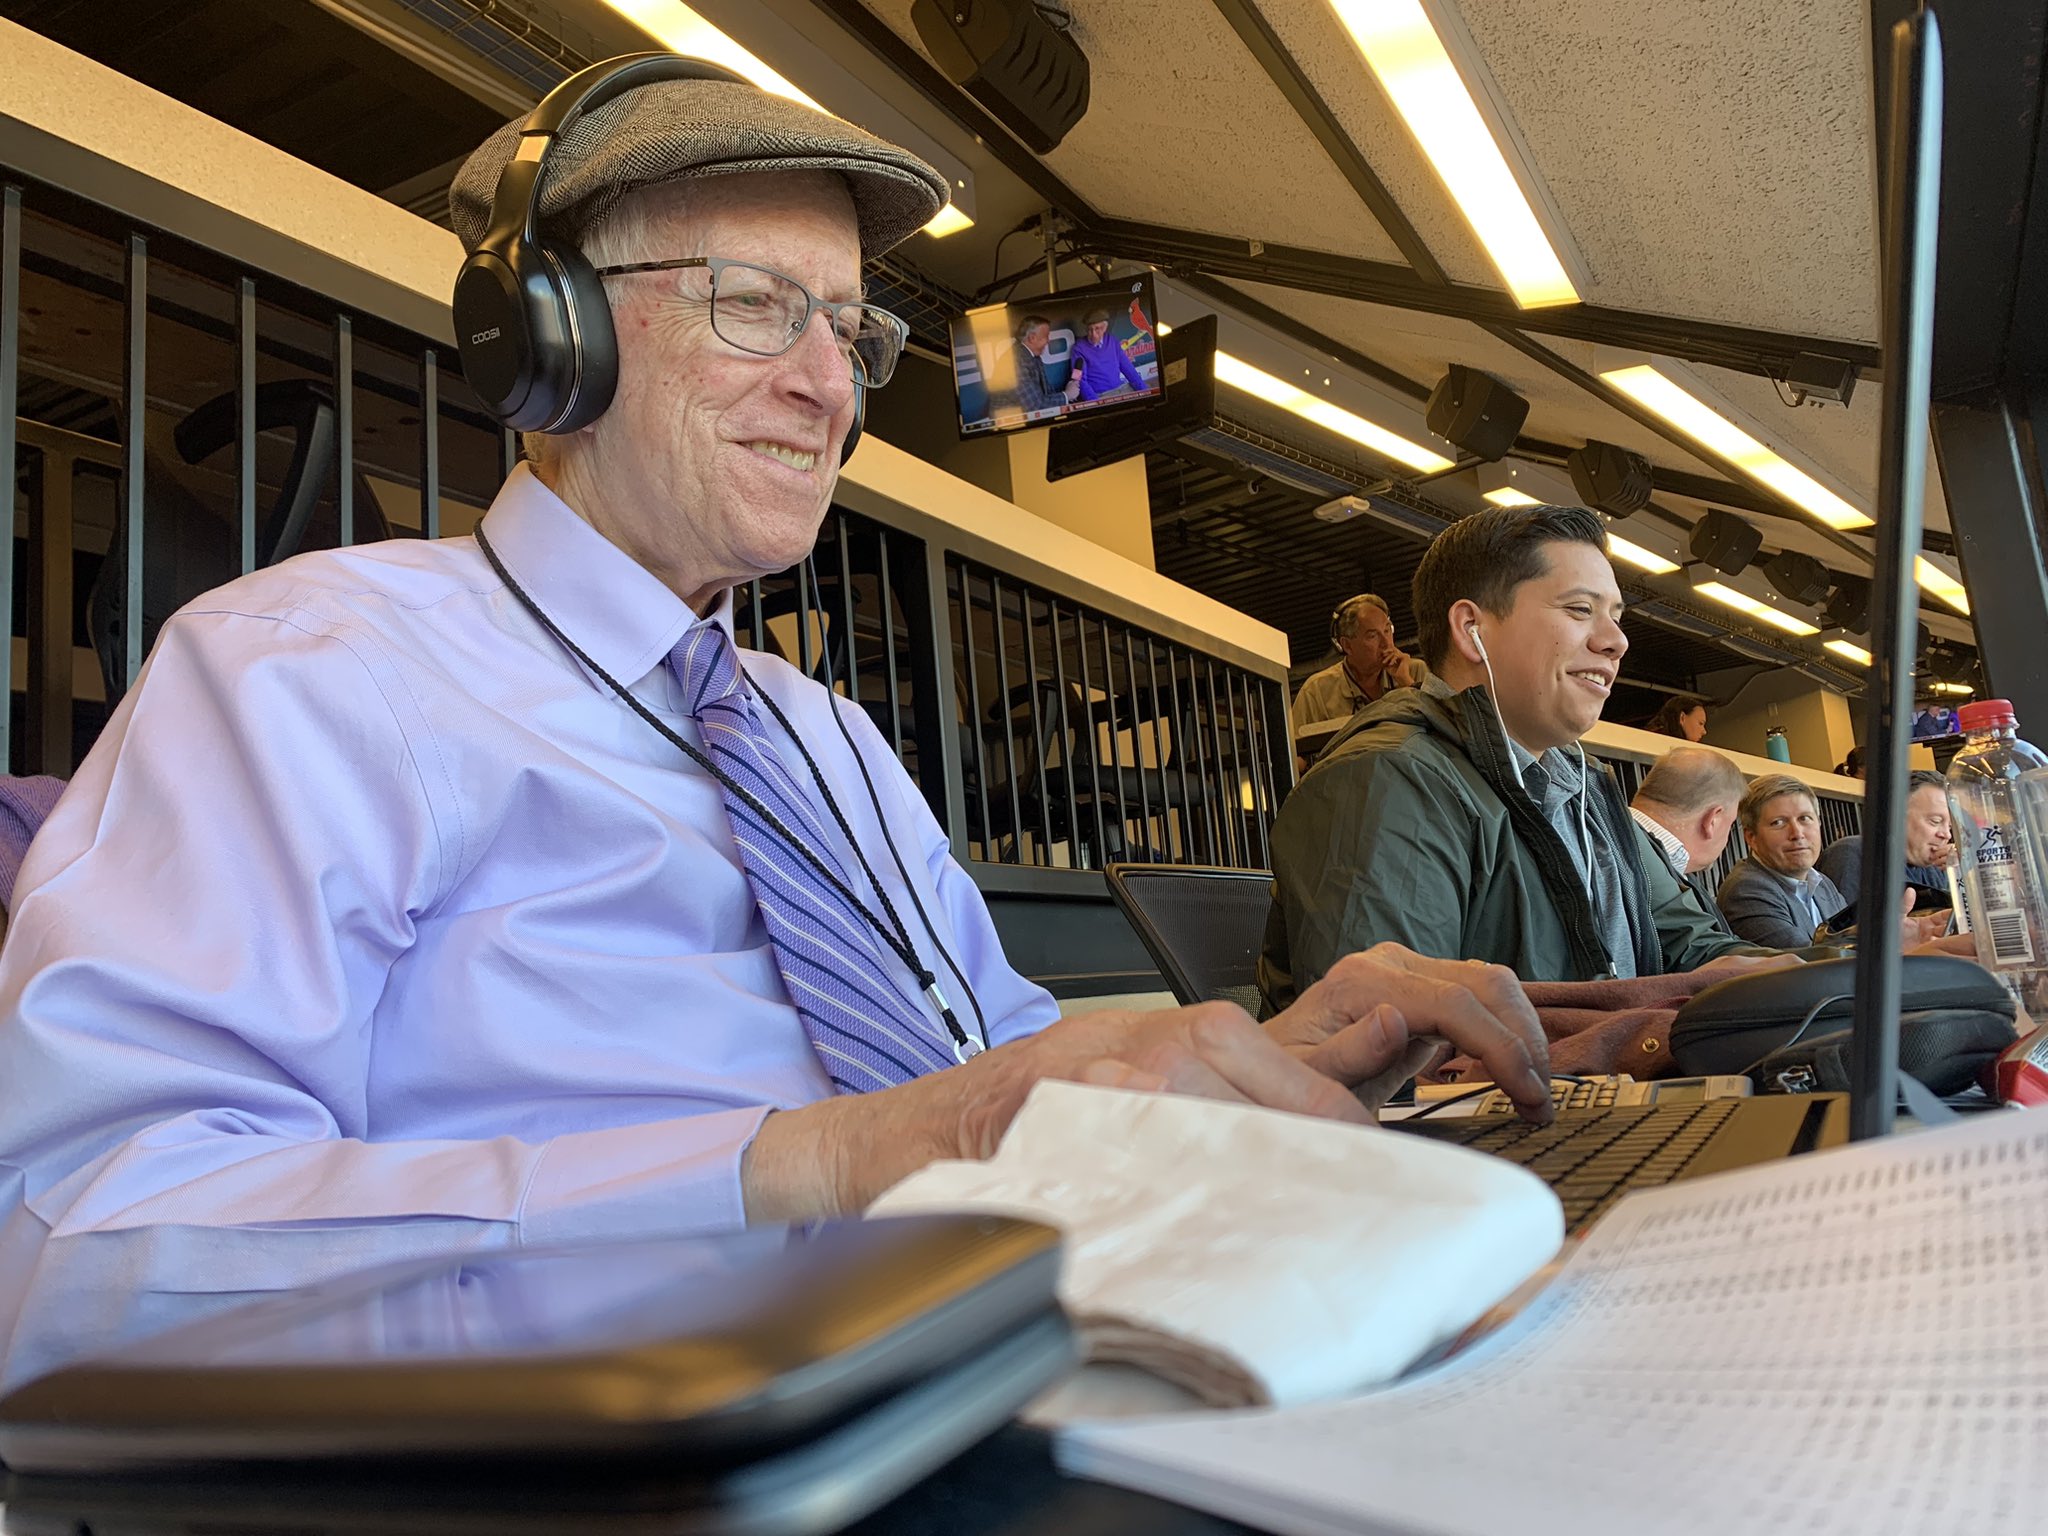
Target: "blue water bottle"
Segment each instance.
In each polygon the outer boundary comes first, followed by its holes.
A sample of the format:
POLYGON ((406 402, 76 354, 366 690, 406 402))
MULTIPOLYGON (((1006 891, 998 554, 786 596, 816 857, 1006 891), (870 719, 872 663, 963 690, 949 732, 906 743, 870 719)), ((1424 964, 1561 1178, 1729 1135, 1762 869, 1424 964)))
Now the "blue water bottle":
POLYGON ((1789 764, 1791 760, 1788 740, 1782 727, 1774 726, 1768 728, 1765 745, 1766 755, 1776 761, 1789 764))

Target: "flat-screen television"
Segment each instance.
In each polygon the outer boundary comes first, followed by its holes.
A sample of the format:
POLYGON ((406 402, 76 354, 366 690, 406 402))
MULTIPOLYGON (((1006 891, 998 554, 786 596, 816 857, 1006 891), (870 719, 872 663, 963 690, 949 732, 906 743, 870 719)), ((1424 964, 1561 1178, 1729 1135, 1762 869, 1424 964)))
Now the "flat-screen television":
POLYGON ((1212 313, 1173 328, 1159 341, 1160 378, 1166 393, 1147 408, 1102 419, 1061 419, 1048 436, 1046 478, 1054 481, 1179 441, 1196 440, 1214 428, 1216 405, 1215 361, 1218 335, 1217 318, 1212 313))
POLYGON ((1151 276, 1145 273, 1099 285, 975 308, 951 321, 951 337, 960 433, 962 438, 1047 425, 1051 422, 1157 402, 1164 392, 1154 337, 1157 313, 1151 276))

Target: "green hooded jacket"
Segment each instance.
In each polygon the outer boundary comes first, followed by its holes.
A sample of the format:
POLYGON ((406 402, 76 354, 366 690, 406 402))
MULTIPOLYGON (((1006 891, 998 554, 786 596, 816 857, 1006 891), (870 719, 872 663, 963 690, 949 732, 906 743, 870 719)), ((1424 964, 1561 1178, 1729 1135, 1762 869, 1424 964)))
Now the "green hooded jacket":
MULTIPOLYGON (((1588 980, 1610 971, 1590 902, 1568 848, 1515 778, 1507 741, 1484 689, 1476 687, 1444 699, 1410 688, 1388 694, 1355 716, 1286 799, 1271 831, 1274 895, 1257 974, 1266 1007, 1278 1012, 1346 954, 1389 940, 1431 957, 1484 960, 1509 966, 1525 981, 1588 980)), ((1610 847, 1619 849, 1637 975, 1688 971, 1723 954, 1756 952, 1719 929, 1659 857, 1650 857, 1610 771, 1602 767, 1592 785, 1586 813, 1610 847)))

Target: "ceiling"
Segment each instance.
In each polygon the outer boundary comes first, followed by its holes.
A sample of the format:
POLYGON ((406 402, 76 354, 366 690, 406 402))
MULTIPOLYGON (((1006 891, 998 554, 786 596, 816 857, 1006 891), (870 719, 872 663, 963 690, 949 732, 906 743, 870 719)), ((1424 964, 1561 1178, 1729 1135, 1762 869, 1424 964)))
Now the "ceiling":
MULTIPOLYGON (((1092 73, 1089 109, 1057 148, 1035 157, 932 66, 903 0, 694 0, 696 8, 836 110, 936 144, 974 177, 976 227, 944 241, 914 237, 897 268, 937 315, 1040 254, 1039 233, 1013 228, 1050 204, 1071 248, 1150 263, 1260 317, 1334 367, 1371 379, 1413 409, 1452 362, 1483 370, 1530 401, 1516 456, 1547 465, 1590 439, 1619 444, 1651 461, 1656 501, 1617 530, 1677 539, 1709 505, 1736 510, 1764 532, 1766 549, 1794 548, 1850 575, 1869 571, 1869 538, 1837 535, 1616 401, 1594 378, 1600 340, 1675 358, 1791 456, 1867 507, 1874 488, 1883 387, 1874 370, 1878 299, 1872 0, 1430 0, 1521 152, 1580 278, 1584 305, 1517 312, 1469 228, 1323 0, 1061 0, 1092 73), (1849 405, 1789 405, 1771 374, 1801 350, 1835 354, 1865 365, 1849 405)), ((460 153, 568 68, 648 41, 603 0, 190 0, 0 0, 0 12, 429 217, 460 153)), ((1331 526, 1308 515, 1319 498, 1178 452, 1148 459, 1159 569, 1289 632, 1301 667, 1326 655, 1324 621, 1337 600, 1370 584, 1389 600, 1407 637, 1406 592, 1421 536, 1366 518, 1331 526)), ((1635 622, 1628 672, 1648 686, 1616 711, 1753 657, 1649 622, 1635 622)), ((1393 474, 1291 417, 1231 408, 1296 451, 1340 464, 1363 491, 1393 474)), ((1695 596, 1677 577, 1625 583, 1740 637, 1775 634, 1695 596)), ((1388 490, 1448 518, 1483 506, 1472 473, 1388 490)), ((1969 622, 1929 600, 1921 617, 1935 634, 1966 642, 1969 622)), ((1946 507, 1930 481, 1928 548, 1946 550, 1946 507)))

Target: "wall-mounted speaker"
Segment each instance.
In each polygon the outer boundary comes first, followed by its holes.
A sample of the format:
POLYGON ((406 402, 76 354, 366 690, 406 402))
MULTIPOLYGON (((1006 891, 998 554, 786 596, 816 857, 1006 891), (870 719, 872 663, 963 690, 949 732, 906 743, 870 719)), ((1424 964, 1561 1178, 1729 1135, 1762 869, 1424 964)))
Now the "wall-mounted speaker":
POLYGON ((1776 590, 1792 602, 1808 606, 1821 602, 1828 594, 1832 577, 1827 567, 1814 557, 1787 550, 1782 550, 1766 558, 1760 566, 1762 572, 1776 590))
POLYGON ((1529 402, 1492 377, 1468 367, 1453 364, 1438 383, 1426 403, 1425 422, 1430 431, 1464 451, 1491 463, 1507 455, 1528 416, 1529 402))
POLYGON ((1695 524, 1690 535, 1689 550, 1693 559, 1714 567, 1726 575, 1736 575, 1746 568, 1761 546, 1762 534, 1738 515, 1719 509, 1710 509, 1695 524))
POLYGON ((1089 61, 1067 31, 1055 26, 1034 0, 914 0, 909 13, 919 37, 938 68, 968 92, 1036 154, 1044 154, 1055 148, 1088 108, 1090 84, 1089 61))
POLYGON ((1851 575, 1837 575, 1820 615, 1820 623, 1824 628, 1839 629, 1864 634, 1868 629, 1868 613, 1871 596, 1871 585, 1868 579, 1851 575))
POLYGON ((1593 441, 1567 455, 1566 466, 1578 495, 1587 507, 1618 517, 1627 516, 1647 505, 1653 493, 1650 463, 1642 456, 1609 443, 1593 441))

